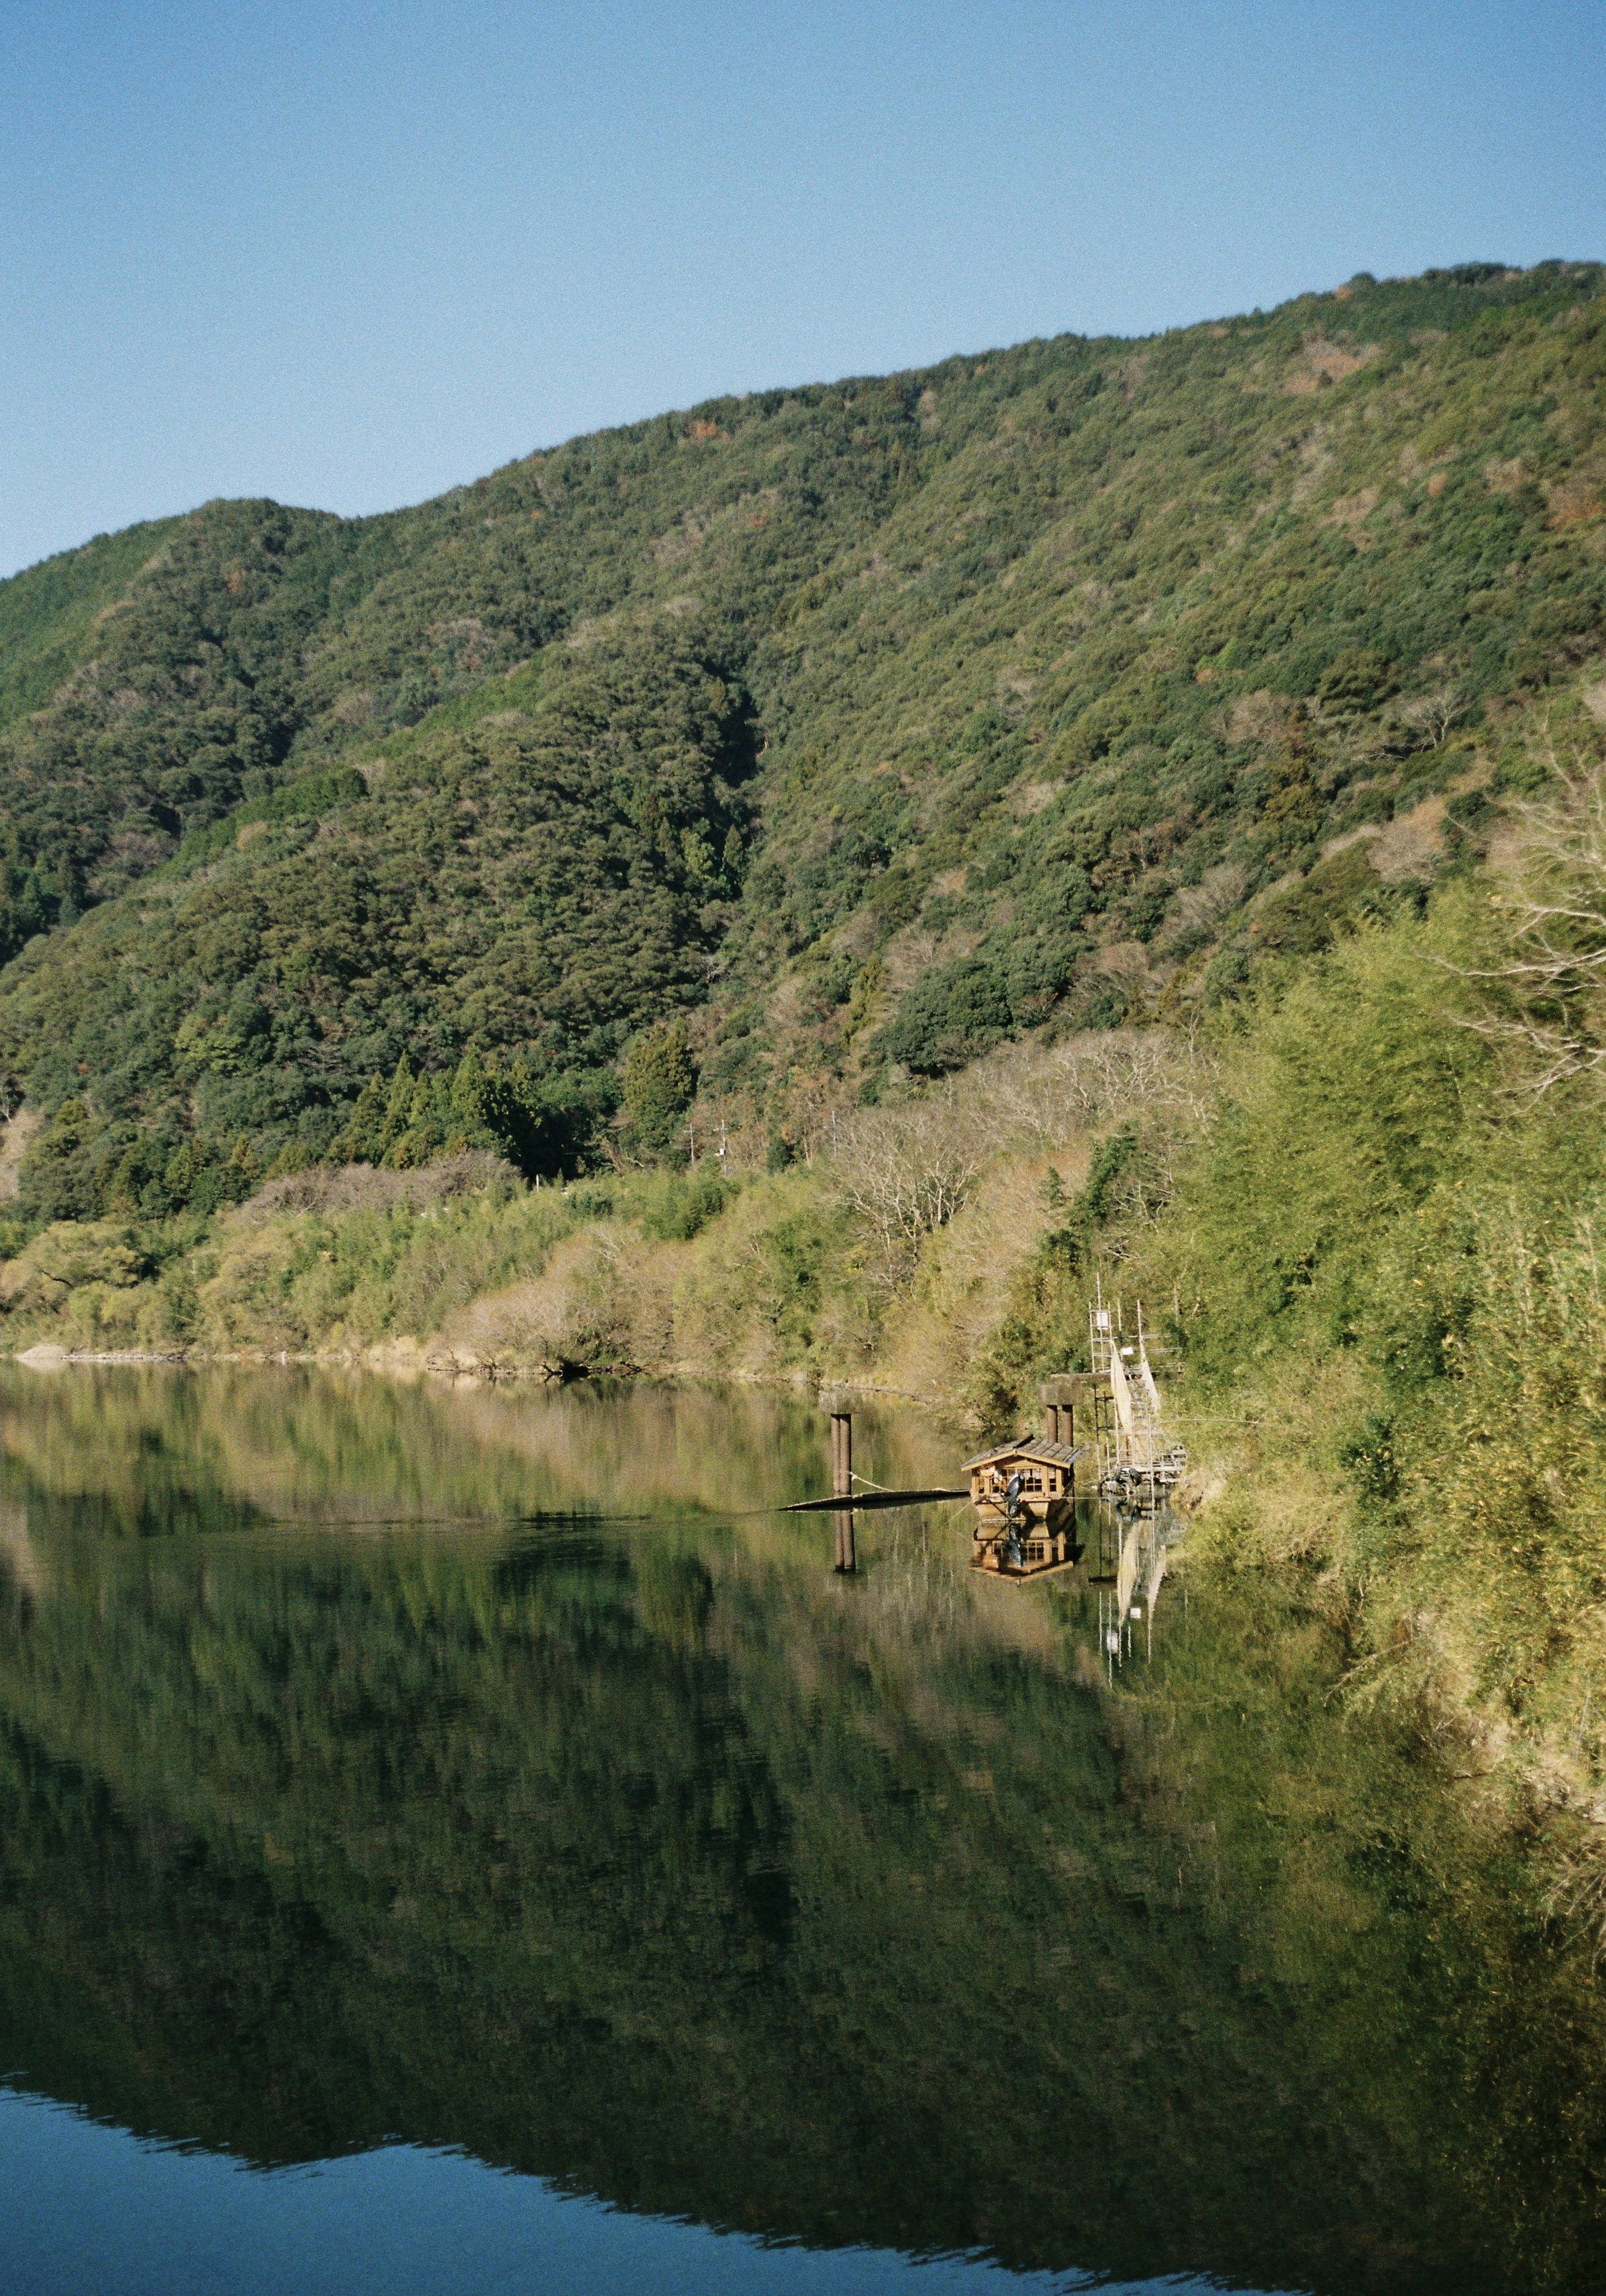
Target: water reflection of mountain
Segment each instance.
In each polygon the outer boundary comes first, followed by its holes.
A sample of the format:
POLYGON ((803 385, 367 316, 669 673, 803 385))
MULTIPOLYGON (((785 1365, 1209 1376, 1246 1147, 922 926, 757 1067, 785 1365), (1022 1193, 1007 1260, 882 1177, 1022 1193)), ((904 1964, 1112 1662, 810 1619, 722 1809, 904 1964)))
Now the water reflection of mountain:
MULTIPOLYGON (((399 1518, 507 1520, 545 1513, 732 1513, 827 1492, 829 1485, 820 1414, 812 1407, 768 1391, 590 1382, 552 1391, 523 1382, 385 1382, 367 1374, 273 1369, 181 1371, 169 1367, 85 1367, 44 1374, 0 1365, 0 1478, 22 1479, 35 1511, 78 1510, 84 1527, 131 1536, 153 1528, 221 1529, 232 1506, 240 1519, 385 1523, 399 1518)), ((918 1416, 870 1407, 856 1413, 857 1464, 873 1478, 906 1483, 947 1481, 960 1443, 918 1416)))
MULTIPOLYGON (((712 1442, 743 1485, 792 1496, 817 1471, 814 1422, 765 1398, 592 1399, 542 1423, 537 1408, 358 1383, 159 1382, 6 1384, 0 1580, 0 2062, 43 2088, 132 2126, 282 2161, 404 2136, 564 2179, 625 2203, 815 2242, 994 2248, 1008 2261, 1149 2274, 1190 2269, 1335 2290, 1590 2285, 1601 2236, 1600 2008, 1555 1937, 1526 1914, 1521 1869, 1478 1863, 1443 1792, 1401 1751, 1339 1729, 1319 1630, 1248 1594, 1194 1603, 1136 1693, 1111 1703, 1077 1666, 1070 1598, 978 1587, 952 1567, 957 1526, 875 1526, 862 1583, 844 1587, 800 1526, 699 1519, 691 1509, 712 1442), (150 1533, 168 1491, 208 1489, 266 1518, 320 1485, 326 1510, 448 1496, 441 1514, 597 1513, 538 1530, 108 1538, 107 1521, 150 1533), (655 1526, 599 1512, 615 1488, 655 1526)), ((886 1425, 882 1464, 919 1472, 924 1432, 886 1425)))

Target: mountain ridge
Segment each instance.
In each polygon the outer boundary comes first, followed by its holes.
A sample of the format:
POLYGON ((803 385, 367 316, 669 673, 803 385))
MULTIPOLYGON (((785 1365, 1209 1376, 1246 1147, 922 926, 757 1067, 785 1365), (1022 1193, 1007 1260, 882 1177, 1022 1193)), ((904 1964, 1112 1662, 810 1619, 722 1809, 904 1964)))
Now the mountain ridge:
POLYGON ((215 1165, 244 1141, 256 1170, 328 1154, 372 1078, 523 1062, 531 1092, 578 1095, 605 1123, 627 1041, 679 1018, 715 1119, 783 1137, 825 1103, 953 1065, 1009 1034, 1117 1022, 1231 993, 1270 947, 1319 947, 1350 914, 1411 897, 1412 871, 1361 868, 1391 824, 1441 808, 1437 865, 1476 853, 1481 800, 1501 775, 1501 717, 1603 643, 1601 266, 1554 264, 1518 275, 1487 265, 1378 283, 1133 341, 1059 337, 901 374, 728 398, 543 450, 416 508, 355 521, 266 504, 220 503, 60 555, 0 586, 0 787, 5 791, 0 1065, 47 1119, 70 1102, 98 1141, 69 1192, 80 1217, 97 1210, 133 1148, 152 1170, 188 1144, 215 1165))

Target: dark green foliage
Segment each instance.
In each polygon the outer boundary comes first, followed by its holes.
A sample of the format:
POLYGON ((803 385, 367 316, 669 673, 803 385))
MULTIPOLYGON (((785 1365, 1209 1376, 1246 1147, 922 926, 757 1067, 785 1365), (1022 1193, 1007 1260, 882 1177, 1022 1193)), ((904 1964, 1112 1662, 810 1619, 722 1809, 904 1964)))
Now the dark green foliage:
POLYGON ((507 1068, 487 1066, 471 1047, 453 1074, 416 1075, 404 1053, 387 1085, 375 1076, 365 1086, 342 1131, 328 1144, 330 1161, 370 1163, 395 1169, 420 1168, 440 1156, 482 1151, 500 1158, 528 1177, 558 1177, 584 1165, 596 1123, 606 1104, 538 1081, 522 1057, 507 1068))
POLYGON ((91 1219, 98 1215, 101 1196, 110 1181, 114 1152, 106 1125, 93 1115, 81 1097, 73 1095, 60 1103, 52 1120, 33 1145, 21 1182, 19 1207, 24 1218, 42 1223, 65 1219, 91 1219))
POLYGON ((1377 651, 1351 646, 1329 665, 1315 684, 1315 701, 1323 710, 1336 716, 1356 714, 1363 711, 1398 691, 1398 680, 1387 659, 1377 651))
MULTIPOLYGON (((605 1114, 613 1097, 605 1071, 629 1026, 696 994, 701 952, 720 930, 721 882, 700 860, 722 842, 747 765, 740 696, 671 642, 621 660, 600 652, 556 676, 537 710, 419 742, 404 786, 395 767, 367 795, 356 775, 320 775, 312 785, 321 814, 300 806, 300 783, 277 793, 234 849, 199 869, 165 873, 139 906, 111 903, 87 919, 85 937, 37 945, 13 971, 11 1014, 36 1046, 30 1090, 47 1108, 82 1072, 95 1075, 96 1105, 114 1125, 192 1129, 220 1144, 250 1134, 265 1168, 293 1141, 313 1157, 333 1152, 365 1078, 405 1059, 436 1085, 450 1080, 465 1052, 525 1060, 552 1143, 523 1139, 512 1152, 524 1168, 553 1170, 580 1156, 574 1111, 605 1114)), ((426 1136, 475 1128, 419 1104, 413 1154, 426 1136)))
POLYGON ((123 600, 132 582, 177 532, 182 521, 175 519, 136 526, 112 536, 101 535, 78 550, 62 553, 0 586, 0 726, 7 725, 29 711, 45 709, 63 682, 95 649, 102 616, 123 600))
MULTIPOLYGON (((125 564, 128 590, 104 605, 76 644, 77 665, 47 709, 16 723, 0 739, 0 775, 24 860, 75 910, 121 890, 169 855, 184 832, 212 822, 281 776, 302 718, 301 656, 327 610, 329 583, 358 531, 332 518, 261 503, 214 504, 194 518, 144 533, 161 546, 137 569, 125 564)), ((19 651, 48 661, 50 613, 33 632, 19 632, 19 651)), ((51 597, 52 562, 17 579, 43 606, 51 597)))
POLYGON ((1009 996, 992 968, 976 960, 965 960, 926 972, 904 997, 895 1021, 879 1035, 877 1048, 890 1060, 902 1062, 916 1074, 934 1075, 961 1066, 1009 1034, 1012 1020, 1009 996))
POLYGON ((1016 1028, 1028 1028, 1046 1018, 1072 980, 1078 957, 1087 944, 1070 929, 1050 927, 1016 937, 1004 957, 1004 986, 1010 1018, 1016 1028))
POLYGON ((22 1168, 17 1208, 30 1226, 54 1221, 132 1217, 161 1221, 187 1210, 208 1214, 247 1198, 265 1175, 251 1142, 243 1133, 231 1142, 181 1131, 172 1122, 144 1129, 100 1118, 80 1095, 63 1100, 38 1137, 22 1168))
POLYGON ((623 1103, 633 1144, 647 1155, 664 1155, 677 1146, 696 1088, 696 1074, 687 1049, 683 1027, 675 1024, 641 1035, 630 1047, 624 1064, 623 1103))
POLYGON ((1289 955, 1307 955, 1330 946, 1342 926, 1363 915, 1381 916, 1394 905, 1372 867, 1363 844, 1356 843, 1316 865, 1297 886, 1275 897, 1264 906, 1251 926, 1252 941, 1262 951, 1289 955))
POLYGON ((314 819, 364 797, 367 789, 363 775, 352 767, 337 767, 307 775, 234 808, 227 817, 186 837, 167 869, 171 873, 187 873, 213 859, 240 841, 240 832, 256 823, 286 823, 303 818, 314 819))
POLYGON ((1109 1219, 1116 1208, 1120 1181, 1129 1173, 1140 1149, 1140 1132, 1134 1121, 1123 1124, 1099 1144, 1077 1202, 1077 1213, 1084 1227, 1090 1232, 1109 1219))
POLYGON ((1252 970, 1251 949, 1246 939, 1240 938, 1229 942, 1218 951, 1206 969, 1202 981, 1203 998, 1207 1008, 1219 1004, 1236 996, 1248 982, 1252 970))
POLYGON ((1606 644, 1606 579, 1595 545, 1606 458, 1600 267, 1546 265, 1519 275, 1477 266, 1300 299, 1280 311, 1131 344, 1061 338, 897 378, 758 395, 571 442, 407 512, 353 522, 261 503, 224 504, 66 554, 0 588, 0 955, 22 950, 0 986, 0 1060, 45 1112, 78 1097, 112 1133, 201 1137, 214 1165, 245 1136, 259 1163, 328 1155, 371 1076, 452 1077, 467 1049, 601 1105, 629 1039, 714 997, 705 1090, 746 1096, 773 1126, 795 1074, 878 1053, 928 1074, 1025 1028, 1109 1025, 1144 1004, 1133 971, 1101 967, 1101 944, 1132 943, 1160 970, 1198 955, 1208 998, 1232 989, 1264 950, 1299 955, 1365 909, 1370 889, 1311 874, 1329 840, 1454 781, 1492 702, 1524 694, 1606 644), (916 922, 948 941, 877 1042, 876 952, 916 922), (1223 866, 1245 898, 1292 873, 1308 888, 1248 933, 1241 907, 1187 912, 1190 890, 1223 866), (786 1025, 748 1021, 795 956, 804 977, 786 1025))

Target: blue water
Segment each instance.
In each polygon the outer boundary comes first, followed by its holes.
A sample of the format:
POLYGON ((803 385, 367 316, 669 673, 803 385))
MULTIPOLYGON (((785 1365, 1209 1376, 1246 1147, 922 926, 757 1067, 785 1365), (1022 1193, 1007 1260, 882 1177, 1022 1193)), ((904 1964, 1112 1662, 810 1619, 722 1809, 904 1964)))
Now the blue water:
MULTIPOLYGON (((9 2296, 348 2296, 358 2288, 399 2296, 681 2296, 681 2291, 745 2296, 960 2296, 960 2291, 1036 2296, 1095 2285, 1087 2275, 1011 2274, 976 2259, 919 2259, 861 2249, 811 2251, 624 2212, 562 2193, 538 2178, 495 2172, 457 2153, 397 2145, 290 2170, 260 2172, 226 2157, 147 2143, 54 2103, 0 2089, 0 2203, 4 2210, 3 2284, 9 2296)), ((1174 2279, 1097 2285, 1189 2295, 1215 2284, 1174 2279)))

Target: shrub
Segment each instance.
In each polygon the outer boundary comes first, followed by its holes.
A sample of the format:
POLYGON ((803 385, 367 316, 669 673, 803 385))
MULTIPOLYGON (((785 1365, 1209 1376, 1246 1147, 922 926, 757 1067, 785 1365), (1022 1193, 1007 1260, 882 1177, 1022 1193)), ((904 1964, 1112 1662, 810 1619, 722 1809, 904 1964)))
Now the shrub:
POLYGON ((994 967, 970 958, 928 970, 905 996, 894 1021, 878 1035, 877 1046, 885 1057, 902 1063, 917 1075, 937 1075, 960 1066, 1010 1034, 1014 1026, 1009 995, 994 967))
POLYGON ((737 1191, 714 1161, 706 1159, 694 1173, 666 1175, 639 1214, 641 1228, 649 1238, 663 1242, 689 1242, 720 1214, 737 1191))

